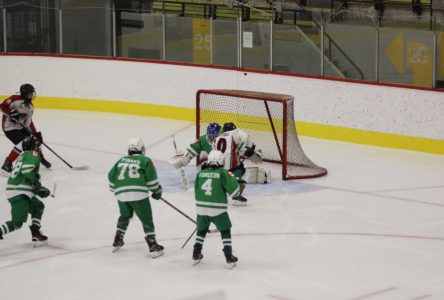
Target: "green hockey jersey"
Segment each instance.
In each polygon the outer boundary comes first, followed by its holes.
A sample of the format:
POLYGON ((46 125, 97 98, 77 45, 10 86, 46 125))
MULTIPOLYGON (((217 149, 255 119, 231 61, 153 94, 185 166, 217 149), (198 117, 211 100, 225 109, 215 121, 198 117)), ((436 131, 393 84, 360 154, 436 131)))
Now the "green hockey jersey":
POLYGON ((232 197, 234 197, 238 195, 240 191, 240 187, 238 183, 238 179, 230 172, 221 168, 217 169, 207 168, 197 173, 195 183, 196 211, 198 215, 212 216, 213 217, 218 215, 227 211, 228 206, 227 193, 232 197))
POLYGON ((111 190, 119 201, 125 202, 130 201, 137 201, 145 199, 149 197, 149 191, 154 192, 158 191, 160 188, 155 168, 150 158, 140 154, 135 155, 130 155, 123 157, 117 161, 108 174, 109 184, 111 190))
POLYGON ((203 134, 205 135, 200 136, 196 141, 187 148, 187 151, 194 157, 202 152, 206 152, 208 155, 212 149, 213 149, 212 144, 210 144, 207 138, 207 134, 203 134))
POLYGON ((31 198, 35 195, 34 191, 38 191, 41 187, 39 171, 40 163, 41 159, 39 153, 35 151, 23 151, 17 159, 14 167, 7 182, 6 191, 6 195, 8 199, 15 197, 19 195, 25 195, 31 198))

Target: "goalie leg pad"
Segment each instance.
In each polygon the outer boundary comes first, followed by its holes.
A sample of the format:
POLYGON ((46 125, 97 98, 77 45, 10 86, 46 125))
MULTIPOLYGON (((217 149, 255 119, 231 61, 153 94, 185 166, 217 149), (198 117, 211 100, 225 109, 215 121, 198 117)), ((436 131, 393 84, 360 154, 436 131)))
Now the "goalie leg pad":
POLYGON ((264 184, 271 183, 271 172, 270 170, 266 170, 263 168, 259 167, 258 169, 257 176, 257 183, 262 183, 264 184))
POLYGON ((261 150, 258 150, 255 152, 249 157, 247 158, 252 162, 258 164, 262 163, 262 157, 263 155, 261 150))
POLYGON ((261 183, 265 184, 267 183, 271 183, 271 171, 260 167, 247 167, 246 170, 245 174, 242 178, 248 183, 261 183))

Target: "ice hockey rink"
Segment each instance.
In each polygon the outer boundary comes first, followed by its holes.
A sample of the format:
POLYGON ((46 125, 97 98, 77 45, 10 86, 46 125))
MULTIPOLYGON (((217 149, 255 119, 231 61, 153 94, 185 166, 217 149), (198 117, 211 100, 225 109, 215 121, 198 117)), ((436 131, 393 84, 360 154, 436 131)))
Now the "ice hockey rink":
MULTIPOLYGON (((194 140, 194 124, 190 122, 115 114, 49 110, 37 110, 34 119, 46 142, 73 165, 89 165, 89 171, 72 171, 47 150, 45 155, 53 164, 52 170, 41 169, 42 183, 50 188, 57 182, 56 199, 47 198, 42 230, 49 238, 49 246, 34 249, 30 244, 30 231, 25 227, 0 241, 0 300, 33 299, 178 299, 194 299, 361 300, 399 300, 444 299, 444 156, 394 150, 301 137, 302 148, 313 161, 329 170, 327 177, 281 182, 279 166, 271 165, 273 181, 270 185, 247 185, 244 195, 249 199, 247 207, 230 207, 229 213, 233 223, 233 249, 239 260, 237 267, 229 271, 223 257, 221 240, 216 232, 207 237, 204 247, 204 261, 193 268, 191 258, 193 239, 182 251, 181 246, 194 229, 193 224, 161 201, 151 200, 158 240, 165 248, 165 255, 156 259, 149 258, 140 222, 134 218, 127 232, 124 247, 116 253, 111 252, 118 212, 116 200, 108 188, 107 173, 117 159, 126 152, 126 144, 129 137, 141 137, 147 146, 147 155, 154 158, 165 199, 194 217, 194 193, 182 191, 179 173, 167 162, 174 152, 170 136, 174 134, 181 149, 194 140)), ((3 191, 0 195, 0 222, 10 219, 10 207, 3 191)), ((0 147, 1 159, 10 151, 12 145, 2 134, 0 147)), ((189 165, 187 171, 189 182, 193 181, 194 167, 189 165)), ((5 191, 6 177, 0 177, 0 190, 5 191)))

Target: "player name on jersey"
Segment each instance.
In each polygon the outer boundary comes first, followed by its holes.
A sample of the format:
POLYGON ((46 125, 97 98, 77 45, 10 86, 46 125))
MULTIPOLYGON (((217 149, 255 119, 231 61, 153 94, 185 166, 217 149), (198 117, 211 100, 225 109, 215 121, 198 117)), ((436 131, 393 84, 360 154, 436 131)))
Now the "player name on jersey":
POLYGON ((199 178, 214 178, 218 179, 220 178, 220 174, 216 173, 200 173, 199 176, 199 178))
POLYGON ((123 158, 119 161, 126 163, 131 163, 140 165, 141 163, 141 161, 137 159, 127 158, 129 157, 125 157, 123 158))

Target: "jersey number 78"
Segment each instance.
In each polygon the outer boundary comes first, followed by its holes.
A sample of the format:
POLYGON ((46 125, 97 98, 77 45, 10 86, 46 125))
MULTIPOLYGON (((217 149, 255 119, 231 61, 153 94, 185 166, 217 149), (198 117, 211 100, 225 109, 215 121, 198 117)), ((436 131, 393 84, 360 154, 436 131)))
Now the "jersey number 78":
POLYGON ((138 164, 130 163, 119 163, 117 167, 120 168, 120 172, 118 178, 118 180, 124 180, 129 177, 129 178, 133 179, 140 178, 140 172, 139 174, 140 167, 138 164), (127 175, 128 177, 125 176, 127 175))

